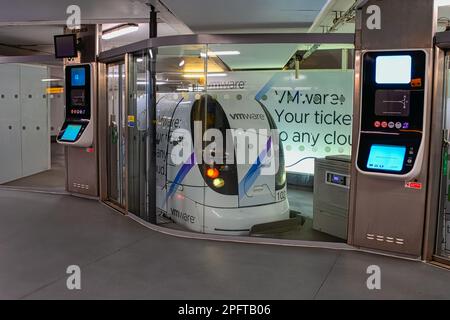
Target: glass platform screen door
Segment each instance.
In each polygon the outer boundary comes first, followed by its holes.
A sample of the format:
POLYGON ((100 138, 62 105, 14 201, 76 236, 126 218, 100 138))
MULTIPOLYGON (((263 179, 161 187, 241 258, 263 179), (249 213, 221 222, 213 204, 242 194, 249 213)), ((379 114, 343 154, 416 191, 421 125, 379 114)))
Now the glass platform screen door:
POLYGON ((107 200, 123 209, 126 207, 126 111, 125 100, 126 96, 125 73, 125 65, 123 61, 121 62, 107 65, 107 94, 108 92, 107 109, 107 164, 107 200))

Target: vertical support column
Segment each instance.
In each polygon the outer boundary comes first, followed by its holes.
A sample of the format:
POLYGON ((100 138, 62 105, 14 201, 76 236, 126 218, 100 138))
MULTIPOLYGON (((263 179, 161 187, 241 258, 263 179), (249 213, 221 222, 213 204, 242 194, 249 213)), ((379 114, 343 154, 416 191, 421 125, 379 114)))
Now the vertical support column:
POLYGON ((348 49, 342 49, 342 54, 341 69, 344 70, 348 70, 348 60, 349 58, 348 49))
MULTIPOLYGON (((149 91, 147 95, 148 101, 147 108, 148 106, 147 115, 147 128, 148 132, 147 137, 147 185, 148 189, 147 196, 147 215, 149 223, 157 224, 156 213, 157 208, 156 203, 156 62, 157 48, 152 47, 149 51, 148 56, 149 91)), ((151 6, 149 26, 149 37, 154 39, 157 35, 157 13, 154 6, 151 6)))
POLYGON ((99 47, 99 42, 98 38, 99 30, 99 25, 83 25, 77 37, 80 39, 80 63, 88 63, 95 62, 98 53, 99 47))
POLYGON ((441 197, 441 188, 446 191, 447 187, 443 178, 445 174, 441 170, 441 166, 444 160, 443 156, 444 120, 447 112, 445 107, 446 103, 445 101, 447 86, 446 75, 448 68, 443 49, 435 48, 434 57, 434 72, 433 101, 431 122, 432 124, 430 134, 430 154, 429 181, 427 193, 427 213, 425 225, 423 258, 426 260, 432 260, 435 253, 436 245, 440 243, 437 234, 441 231, 435 227, 440 227, 438 220, 444 209, 445 197, 441 197))
POLYGON ((149 38, 156 38, 157 36, 157 13, 154 6, 151 6, 150 16, 149 27, 149 38))
POLYGON ((433 39, 437 18, 434 1, 412 0, 369 0, 363 2, 357 11, 356 22, 354 119, 352 184, 350 205, 349 242, 356 246, 385 251, 415 257, 421 257, 423 242, 427 196, 430 147, 429 143, 432 112, 433 60, 433 39), (426 84, 424 89, 425 95, 423 137, 421 144, 423 151, 423 161, 418 174, 414 180, 422 187, 416 189, 408 188, 405 181, 373 176, 361 172, 356 169, 361 127, 361 114, 365 107, 361 101, 361 89, 365 81, 362 68, 363 60, 367 52, 374 51, 388 54, 392 51, 407 51, 410 50, 423 50, 427 54, 424 80, 426 84))

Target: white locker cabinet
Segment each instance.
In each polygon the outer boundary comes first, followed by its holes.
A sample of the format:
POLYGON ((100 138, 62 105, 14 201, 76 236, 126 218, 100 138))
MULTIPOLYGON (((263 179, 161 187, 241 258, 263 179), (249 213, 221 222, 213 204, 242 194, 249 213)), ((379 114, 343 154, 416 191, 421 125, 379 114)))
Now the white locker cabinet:
POLYGON ((16 64, 0 64, 0 165, 0 184, 15 180, 50 169, 50 158, 49 114, 48 99, 45 91, 47 83, 40 81, 48 76, 47 67, 16 64))
POLYGON ((28 176, 50 169, 50 147, 49 124, 49 116, 46 90, 46 83, 40 80, 48 78, 48 69, 36 66, 20 65, 21 101, 22 137, 22 176, 28 176))
POLYGON ((16 121, 8 121, 0 120, 0 146, 1 150, 0 157, 0 184, 15 180, 21 177, 22 173, 21 148, 20 123, 16 121))
POLYGON ((20 177, 22 173, 21 148, 20 115, 20 94, 19 71, 19 65, 15 64, 0 64, 0 151, 0 183, 3 183, 14 180, 20 177))
POLYGON ((54 94, 48 96, 49 102, 51 119, 50 123, 51 135, 56 137, 60 132, 65 119, 65 106, 64 108, 65 103, 64 94, 54 94))

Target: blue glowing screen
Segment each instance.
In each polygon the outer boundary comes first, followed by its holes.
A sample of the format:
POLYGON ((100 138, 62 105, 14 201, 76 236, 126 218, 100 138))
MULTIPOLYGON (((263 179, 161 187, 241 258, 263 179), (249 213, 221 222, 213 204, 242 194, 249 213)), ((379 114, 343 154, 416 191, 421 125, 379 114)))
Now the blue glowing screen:
POLYGON ((85 68, 73 68, 71 71, 71 82, 72 86, 85 86, 86 78, 85 72, 85 68))
POLYGON ((74 142, 77 138, 80 131, 82 127, 81 125, 75 125, 69 124, 65 130, 63 135, 61 139, 62 140, 70 142, 74 142))
POLYGON ((406 147, 402 146, 382 145, 375 145, 377 144, 371 146, 371 147, 367 164, 367 168, 369 169, 387 171, 399 172, 402 170, 406 152, 406 147))
POLYGON ((376 59, 376 84, 407 84, 411 82, 412 69, 412 59, 410 55, 399 55, 395 56, 378 56, 376 59))

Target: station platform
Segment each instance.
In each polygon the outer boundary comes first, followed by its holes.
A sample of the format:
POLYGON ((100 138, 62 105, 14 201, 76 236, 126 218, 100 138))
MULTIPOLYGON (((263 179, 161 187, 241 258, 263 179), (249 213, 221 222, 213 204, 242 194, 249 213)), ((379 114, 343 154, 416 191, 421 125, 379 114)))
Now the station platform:
POLYGON ((255 244, 231 243, 180 238, 159 233, 145 227, 98 202, 65 195, 54 195, 5 190, 0 191, 0 299, 277 299, 450 299, 450 272, 430 264, 361 252, 255 244), (66 286, 66 268, 70 265, 78 265, 81 269, 81 290, 68 290, 66 286), (381 270, 381 290, 368 290, 366 283, 368 276, 366 270, 369 265, 378 265, 381 270))

